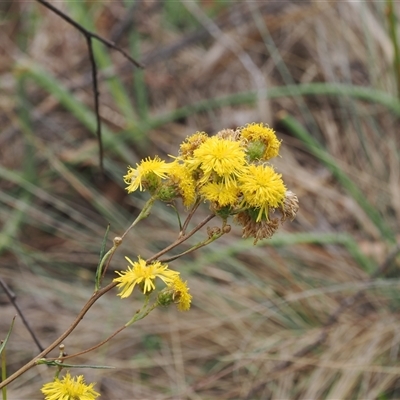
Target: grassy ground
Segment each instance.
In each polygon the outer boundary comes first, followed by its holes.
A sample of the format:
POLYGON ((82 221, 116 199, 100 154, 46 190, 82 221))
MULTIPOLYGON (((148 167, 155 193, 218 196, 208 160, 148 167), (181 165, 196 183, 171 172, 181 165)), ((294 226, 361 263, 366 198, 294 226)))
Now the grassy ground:
MULTIPOLYGON (((95 381, 103 399, 400 399, 398 261, 391 255, 399 236, 400 200, 399 169, 399 103, 396 74, 396 26, 388 2, 239 2, 211 1, 191 2, 122 1, 108 2, 53 2, 85 27, 117 42, 121 47, 146 64, 145 70, 134 69, 122 56, 97 43, 94 50, 99 69, 106 180, 100 178, 89 60, 84 36, 36 2, 4 2, 0 4, 0 222, 0 275, 18 295, 19 304, 44 346, 65 330, 90 295, 101 243, 108 221, 111 225, 109 238, 123 233, 147 198, 145 194, 126 195, 122 178, 127 168, 146 156, 176 154, 178 144, 188 135, 200 130, 212 134, 223 128, 234 128, 256 120, 272 125, 283 142, 281 156, 273 163, 300 200, 300 210, 294 223, 286 223, 277 235, 254 246, 251 240, 242 240, 239 226, 219 242, 173 264, 189 282, 193 298, 193 309, 183 315, 172 309, 157 310, 97 351, 81 357, 73 362, 112 365, 115 370, 84 370, 87 381, 95 381)), ((140 302, 119 299, 112 292, 96 304, 66 343, 68 353, 78 352, 101 341, 132 316, 140 302)), ((125 267, 124 255, 150 257, 177 235, 177 222, 171 209, 160 204, 138 230, 133 231, 113 260, 114 269, 125 267)), ((7 348, 8 368, 11 373, 39 352, 18 318, 7 348)), ((51 378, 53 371, 43 366, 35 368, 9 386, 9 399, 40 399, 39 387, 51 378)), ((1 292, 0 333, 5 337, 15 310, 1 292)))

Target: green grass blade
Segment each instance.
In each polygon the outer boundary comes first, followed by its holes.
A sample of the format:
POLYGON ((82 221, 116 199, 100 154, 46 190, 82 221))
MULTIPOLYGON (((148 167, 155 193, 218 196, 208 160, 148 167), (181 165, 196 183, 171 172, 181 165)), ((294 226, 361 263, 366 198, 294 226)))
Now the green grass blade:
MULTIPOLYGON (((286 97, 309 96, 332 96, 336 97, 345 96, 385 107, 397 116, 400 116, 400 101, 391 95, 384 92, 369 87, 331 83, 312 83, 308 84, 303 84, 274 87, 265 92, 265 98, 270 99, 274 99, 286 97)), ((179 108, 160 116, 151 118, 150 120, 140 124, 138 129, 144 131, 154 129, 179 119, 185 118, 200 112, 204 112, 223 107, 255 103, 257 99, 257 93, 254 91, 246 91, 224 96, 203 100, 193 104, 179 108)))
POLYGON ((331 156, 323 148, 303 127, 296 119, 284 112, 280 117, 280 122, 305 144, 311 153, 317 157, 332 173, 339 182, 355 200, 360 206, 379 230, 385 239, 394 242, 395 238, 391 229, 389 228, 376 208, 369 203, 365 195, 349 177, 340 168, 331 156))
POLYGON ((9 329, 7 334, 5 338, 0 345, 0 355, 1 355, 6 346, 12 331, 16 317, 15 315, 12 320, 12 322, 9 329))
MULTIPOLYGON (((126 129, 131 131, 131 139, 138 145, 142 147, 146 147, 146 136, 142 135, 140 130, 135 129, 138 123, 132 103, 125 86, 117 74, 107 79, 107 84, 115 102, 124 116, 127 125, 126 129)), ((93 32, 96 32, 96 28, 93 20, 91 17, 93 10, 89 10, 85 3, 81 2, 70 2, 68 5, 71 16, 78 22, 87 29, 93 32)), ((110 50, 104 47, 106 46, 93 39, 93 50, 98 69, 99 70, 108 68, 112 68, 113 64, 108 52, 114 50, 110 50)), ((100 3, 91 7, 103 7, 104 6, 100 3)))

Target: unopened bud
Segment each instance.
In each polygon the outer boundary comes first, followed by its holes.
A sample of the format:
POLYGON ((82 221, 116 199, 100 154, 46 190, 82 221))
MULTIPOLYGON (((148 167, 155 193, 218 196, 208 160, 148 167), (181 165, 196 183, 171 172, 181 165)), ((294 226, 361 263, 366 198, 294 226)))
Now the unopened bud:
POLYGON ((114 238, 113 241, 114 246, 119 246, 122 242, 122 238, 118 236, 114 238))
POLYGON ((228 225, 225 225, 222 229, 225 234, 230 232, 231 230, 231 225, 227 224, 228 225))

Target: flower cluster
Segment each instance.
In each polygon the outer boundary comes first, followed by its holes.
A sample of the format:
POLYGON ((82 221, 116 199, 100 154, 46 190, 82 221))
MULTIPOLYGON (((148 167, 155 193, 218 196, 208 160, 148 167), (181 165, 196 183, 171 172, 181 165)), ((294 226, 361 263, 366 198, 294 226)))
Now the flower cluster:
MULTIPOLYGON (((162 160, 157 156, 153 159, 147 158, 136 164, 136 168, 128 167, 128 171, 124 178, 129 193, 137 190, 150 192, 153 198, 166 202, 172 202, 179 197, 187 208, 201 201, 209 203, 211 211, 221 217, 224 221, 222 230, 227 233, 231 227, 225 223, 229 217, 233 216, 235 221, 243 227, 243 237, 253 237, 256 242, 261 239, 271 237, 284 220, 295 218, 298 208, 297 196, 287 189, 281 177, 267 161, 279 155, 280 142, 272 129, 263 124, 252 123, 235 130, 225 129, 210 137, 205 132, 198 132, 188 137, 180 146, 179 155, 168 162, 162 160)), ((158 278, 166 285, 157 295, 157 305, 177 304, 179 310, 184 311, 190 309, 191 297, 186 282, 182 281, 178 272, 169 269, 168 265, 155 261, 148 264, 139 257, 135 263, 126 257, 130 265, 125 271, 116 273, 120 276, 114 279, 120 291, 118 295, 122 298, 130 296, 136 285, 143 294, 148 296, 156 289, 154 281, 158 278)), ((221 229, 217 228, 216 237, 221 233, 221 229)), ((215 236, 210 230, 209 237, 215 236)))
POLYGON ((278 156, 281 142, 277 138, 273 129, 261 123, 252 123, 235 130, 225 129, 210 137, 203 132, 198 132, 188 137, 180 146, 179 157, 173 157, 173 161, 167 163, 158 157, 143 159, 135 168, 129 167, 124 179, 129 193, 138 190, 148 190, 155 198, 169 203, 180 197, 187 208, 201 200, 210 203, 210 209, 225 220, 230 216, 234 217, 235 221, 243 227, 243 238, 253 237, 256 242, 261 239, 271 237, 278 228, 280 223, 287 219, 294 219, 298 209, 298 200, 296 195, 287 189, 281 177, 268 162, 272 158, 278 156), (276 216, 276 212, 280 213, 280 218, 276 216))

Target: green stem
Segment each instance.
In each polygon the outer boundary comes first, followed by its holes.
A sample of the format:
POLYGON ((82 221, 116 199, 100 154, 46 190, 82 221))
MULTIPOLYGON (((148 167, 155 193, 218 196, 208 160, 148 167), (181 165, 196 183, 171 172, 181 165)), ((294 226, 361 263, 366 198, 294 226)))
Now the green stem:
POLYGON ((150 198, 144 206, 137 218, 133 222, 126 230, 121 237, 116 237, 113 242, 113 246, 103 257, 98 267, 96 272, 96 276, 95 291, 99 290, 101 281, 103 278, 111 261, 113 255, 119 246, 122 242, 124 238, 132 228, 136 225, 143 219, 149 216, 150 212, 155 200, 154 198, 150 198), (103 264, 108 260, 105 268, 103 270, 103 264))
POLYGON ((158 306, 158 302, 156 302, 150 307, 148 307, 148 306, 150 295, 146 295, 146 298, 145 303, 141 309, 137 312, 136 313, 132 319, 125 324, 125 328, 140 320, 144 318, 153 310, 158 306))
MULTIPOLYGON (((5 380, 7 375, 6 370, 6 353, 4 348, 3 351, 1 354, 1 372, 2 370, 1 376, 1 380, 3 381, 5 380)), ((7 389, 8 388, 4 387, 2 389, 2 398, 3 400, 7 400, 7 389)))
POLYGON ((124 238, 133 227, 139 222, 143 219, 147 218, 149 215, 152 207, 156 199, 152 197, 146 203, 138 216, 123 234, 121 237, 121 240, 125 239, 124 238))
POLYGON ((164 259, 163 259, 159 261, 164 263, 173 261, 185 255, 190 254, 190 253, 211 243, 218 239, 225 234, 225 232, 221 230, 222 231, 216 234, 215 234, 203 241, 198 243, 189 249, 177 255, 164 259))
POLYGON ((159 257, 176 247, 188 239, 192 236, 198 231, 208 222, 215 217, 215 214, 211 214, 207 217, 193 229, 189 233, 179 237, 175 242, 165 248, 146 260, 147 264, 155 260, 159 259, 159 257))
POLYGON ((394 73, 397 85, 397 94, 400 100, 400 54, 397 37, 397 26, 396 21, 397 23, 396 15, 394 11, 393 0, 387 0, 387 14, 389 26, 389 32, 391 39, 393 47, 394 53, 393 66, 394 64, 394 73))

